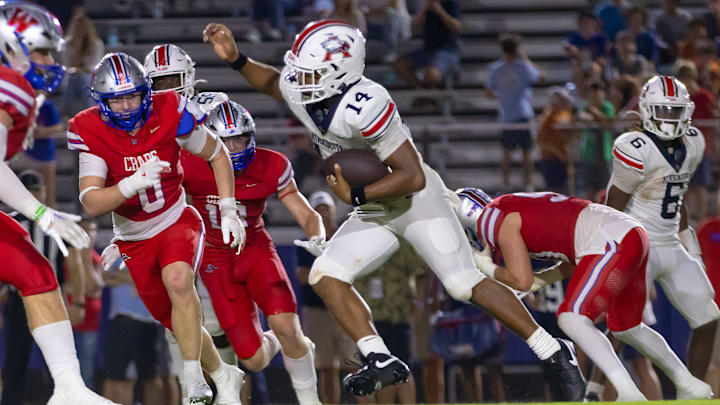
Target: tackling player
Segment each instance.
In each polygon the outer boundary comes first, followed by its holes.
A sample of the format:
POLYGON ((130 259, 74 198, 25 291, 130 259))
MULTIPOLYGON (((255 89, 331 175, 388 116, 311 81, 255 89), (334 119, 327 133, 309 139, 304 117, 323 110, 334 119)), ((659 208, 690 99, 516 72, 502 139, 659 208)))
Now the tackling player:
POLYGON ((666 373, 676 386, 678 399, 710 399, 712 395, 711 387, 693 376, 671 350, 661 335, 641 322, 646 299, 645 270, 648 257, 648 237, 640 223, 628 215, 606 206, 550 192, 508 194, 491 200, 483 191, 475 189, 462 189, 457 193, 461 201, 456 208, 460 221, 476 235, 484 249, 474 254, 477 266, 486 275, 520 291, 528 291, 533 287, 534 277, 530 257, 559 259, 564 263, 561 267, 563 273, 572 274, 563 302, 557 312, 558 325, 604 372, 617 390, 619 402, 646 400, 618 358, 606 336, 593 325, 605 316, 608 327, 617 338, 628 343, 647 356, 666 373), (494 248, 502 254, 505 266, 497 266, 490 257, 494 248))
POLYGON ((69 149, 79 151, 79 199, 89 214, 95 216, 112 212, 116 246, 132 276, 139 295, 153 316, 175 334, 184 359, 183 379, 188 390, 187 397, 190 403, 211 403, 212 393, 203 376, 200 361, 218 387, 217 404, 238 404, 243 372, 221 361, 210 337, 201 325, 201 308, 194 285, 194 272, 201 258, 205 233, 201 218, 195 209, 186 205, 182 184, 183 173, 179 160, 181 147, 205 159, 212 165, 219 191, 221 212, 220 219, 224 243, 229 243, 232 234, 232 247, 241 248, 245 234, 235 206, 232 168, 227 151, 219 140, 199 125, 205 115, 196 104, 173 92, 150 96, 151 81, 138 61, 124 53, 109 53, 95 67, 91 83, 92 95, 98 105, 83 111, 70 120, 67 136, 69 149))
POLYGON ((554 385, 560 387, 561 396, 554 399, 581 400, 584 382, 577 366, 571 364, 573 348, 558 341, 537 325, 524 307, 511 292, 499 284, 487 279, 475 269, 470 248, 465 241, 462 229, 446 198, 444 185, 438 174, 423 162, 386 89, 363 76, 365 64, 365 39, 359 30, 339 20, 324 20, 310 23, 298 34, 292 47, 285 55, 285 66, 282 72, 249 58, 238 51, 230 30, 222 24, 210 24, 205 28, 204 39, 212 44, 217 54, 242 75, 257 90, 287 104, 309 131, 316 147, 324 158, 344 149, 357 148, 373 151, 393 171, 382 179, 365 187, 351 188, 342 176, 340 167, 336 166, 336 175, 327 177, 330 187, 341 200, 355 207, 355 211, 326 245, 320 237, 312 241, 314 250, 325 250, 312 265, 309 281, 343 329, 356 341, 366 363, 361 369, 344 377, 344 388, 354 395, 369 395, 381 387, 405 382, 410 372, 406 364, 392 355, 375 329, 366 305, 351 286, 357 276, 373 272, 399 248, 398 236, 404 238, 414 247, 440 279, 451 296, 462 301, 470 301, 485 308, 526 341, 541 360, 554 385))

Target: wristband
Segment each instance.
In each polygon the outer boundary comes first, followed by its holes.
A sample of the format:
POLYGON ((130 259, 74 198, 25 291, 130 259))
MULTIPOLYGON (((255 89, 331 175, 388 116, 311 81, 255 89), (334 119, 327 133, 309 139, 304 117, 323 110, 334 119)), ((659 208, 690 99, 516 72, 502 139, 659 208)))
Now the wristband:
POLYGON ((34 219, 32 220, 36 221, 46 212, 47 208, 46 206, 41 204, 36 210, 34 214, 34 219))
POLYGON ((242 70, 245 65, 246 65, 248 61, 248 57, 241 52, 238 51, 239 56, 235 61, 231 62, 227 62, 228 66, 232 69, 238 71, 242 70))
POLYGON ((355 207, 366 204, 367 202, 365 194, 364 187, 359 187, 351 186, 351 201, 353 206, 355 207))

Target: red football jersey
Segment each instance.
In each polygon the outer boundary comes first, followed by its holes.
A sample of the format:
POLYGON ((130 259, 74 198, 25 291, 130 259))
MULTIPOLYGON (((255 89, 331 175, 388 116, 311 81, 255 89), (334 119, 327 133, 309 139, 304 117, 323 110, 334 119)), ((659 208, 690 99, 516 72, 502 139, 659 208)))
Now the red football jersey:
POLYGON ((13 126, 8 135, 5 160, 9 160, 19 152, 23 150, 23 142, 27 134, 28 129, 35 120, 35 105, 34 90, 28 81, 18 72, 6 66, 0 65, 0 108, 9 114, 13 120, 13 126))
MULTIPOLYGON (((70 120, 67 136, 69 149, 92 154, 102 158, 107 166, 106 186, 113 186, 123 179, 131 175, 147 160, 155 156, 170 163, 170 168, 161 175, 161 184, 153 189, 142 190, 135 196, 126 200, 114 213, 134 222, 143 222, 164 214, 171 208, 180 205, 179 199, 184 198, 182 186, 183 171, 179 161, 180 147, 176 141, 176 137, 188 134, 198 125, 197 120, 204 117, 188 104, 188 100, 174 92, 166 92, 152 96, 152 112, 147 121, 134 136, 125 131, 111 127, 105 123, 97 106, 82 111, 70 120)), ((143 239, 141 235, 133 235, 132 240, 143 239)))
MULTIPOLYGON (((239 177, 235 176, 235 195, 240 217, 246 227, 247 236, 246 245, 262 241, 271 242, 270 236, 265 229, 262 217, 268 197, 290 184, 293 178, 293 172, 291 164, 285 155, 279 152, 261 148, 256 148, 255 155, 251 163, 239 177)), ((187 192, 192 198, 192 204, 201 214, 205 223, 207 242, 218 247, 226 246, 223 242, 220 222, 219 201, 218 192, 213 173, 208 162, 183 150, 181 154, 181 162, 185 172, 184 185, 187 192)))
POLYGON ((496 248, 500 226, 506 215, 515 212, 520 214, 522 221, 521 234, 530 254, 539 258, 555 258, 571 262, 575 261, 575 230, 577 219, 581 211, 592 202, 549 192, 539 192, 537 193, 520 193, 504 195, 496 198, 484 208, 477 223, 478 231, 484 245, 496 248))

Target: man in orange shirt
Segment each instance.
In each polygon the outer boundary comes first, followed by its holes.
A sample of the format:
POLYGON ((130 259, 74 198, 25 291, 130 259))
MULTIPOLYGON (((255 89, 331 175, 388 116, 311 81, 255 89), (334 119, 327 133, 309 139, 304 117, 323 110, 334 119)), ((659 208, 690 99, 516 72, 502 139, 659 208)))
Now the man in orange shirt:
POLYGON ((541 156, 540 167, 545 183, 545 189, 561 193, 568 193, 568 186, 573 183, 574 175, 571 165, 571 156, 568 152, 569 145, 571 140, 571 134, 569 130, 555 128, 556 124, 569 124, 572 120, 572 96, 564 88, 554 87, 549 90, 549 105, 543 112, 539 121, 537 141, 541 156))

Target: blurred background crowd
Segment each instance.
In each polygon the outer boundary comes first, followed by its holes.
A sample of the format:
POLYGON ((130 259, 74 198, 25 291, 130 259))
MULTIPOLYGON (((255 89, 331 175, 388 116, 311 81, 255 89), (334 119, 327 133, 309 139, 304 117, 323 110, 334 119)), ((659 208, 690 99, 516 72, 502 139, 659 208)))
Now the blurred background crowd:
MULTIPOLYGON (((248 109, 256 119, 258 144, 285 152, 291 159, 299 187, 324 218, 329 238, 350 209, 325 192, 319 158, 303 128, 282 105, 253 91, 245 81, 216 58, 210 46, 202 43, 201 32, 208 21, 222 22, 238 34, 239 48, 250 57, 279 66, 294 36, 310 20, 335 17, 357 26, 368 38, 366 75, 388 88, 423 155, 451 187, 479 186, 489 193, 548 190, 595 200, 608 183, 614 138, 637 123, 636 104, 642 83, 655 73, 674 75, 687 86, 695 106, 693 121, 706 139, 705 158, 692 179, 685 199, 693 225, 718 212, 720 157, 718 107, 715 100, 720 94, 720 0, 653 0, 635 1, 549 0, 134 0, 40 0, 62 21, 67 46, 60 59, 69 69, 61 91, 43 105, 37 120, 34 146, 11 164, 25 185, 49 206, 79 213, 76 156, 65 149, 67 119, 94 104, 88 89, 93 66, 108 51, 123 51, 142 60, 153 45, 177 43, 195 60, 200 90, 224 91, 248 109)), ((352 368, 354 344, 340 331, 306 281, 313 257, 291 244, 303 232, 277 201, 270 201, 265 220, 296 290, 306 334, 315 342, 322 402, 431 403, 549 399, 534 357, 524 344, 482 311, 448 300, 440 284, 410 249, 404 249, 382 268, 360 282, 357 288, 372 308, 377 326, 390 350, 413 367, 414 382, 380 392, 375 399, 348 397, 340 392, 339 377, 352 368)), ((65 259, 31 221, 19 219, 30 231, 36 245, 54 264, 69 301, 78 273, 86 280, 85 308, 70 306, 83 375, 91 388, 124 396, 123 404, 179 404, 177 382, 171 371, 163 329, 144 308, 126 272, 102 272, 96 250, 74 251, 65 259)), ((2 398, 0 404, 44 403, 51 390, 50 379, 26 326, 21 300, 16 291, 4 287, 0 299, 4 306, 2 321, 2 398)), ((275 366, 252 376, 251 403, 288 403, 295 400, 282 364, 276 359, 275 366)), ((656 326, 682 358, 686 351, 688 327, 660 290, 655 297, 656 326)), ((625 358, 647 399, 660 399, 673 389, 643 357, 626 349, 625 358)), ((525 299, 537 318, 551 333, 562 335, 553 318, 564 294, 561 282, 525 299)), ((82 221, 101 250, 112 238, 110 216, 82 221)), ((720 392, 720 361, 709 371, 715 393, 720 392)), ((720 290, 720 269, 707 268, 716 290, 720 290)))

